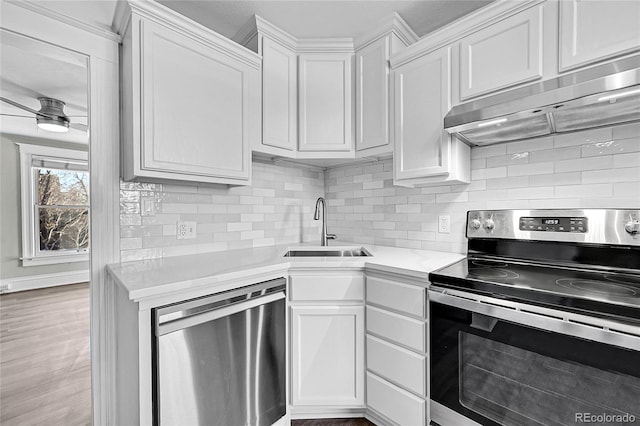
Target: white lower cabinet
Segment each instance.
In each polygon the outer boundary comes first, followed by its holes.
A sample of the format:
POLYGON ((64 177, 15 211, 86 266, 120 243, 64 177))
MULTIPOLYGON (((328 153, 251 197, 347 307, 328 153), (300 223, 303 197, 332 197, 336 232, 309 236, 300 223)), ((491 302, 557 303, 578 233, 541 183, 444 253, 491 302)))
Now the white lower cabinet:
POLYGON ((292 375, 292 405, 351 406, 363 405, 364 391, 363 374, 364 366, 364 349, 361 337, 364 333, 364 308, 360 306, 295 306, 291 308, 292 328, 292 336, 291 343, 294 355, 291 361, 292 375))
POLYGON ((406 277, 383 273, 373 272, 367 274, 365 291, 366 297, 366 376, 367 395, 366 402, 368 415, 377 425, 422 426, 429 423, 428 362, 427 349, 428 339, 426 289, 424 282, 406 277))
POLYGON ((326 414, 345 414, 353 410, 362 412, 364 408, 364 378, 365 364, 364 323, 365 315, 363 303, 364 291, 364 278, 362 272, 322 271, 322 274, 305 272, 292 273, 290 277, 290 394, 291 412, 298 417, 313 417, 326 414))
POLYGON ((402 426, 422 426, 426 424, 426 420, 427 402, 423 399, 412 394, 367 371, 367 406, 378 413, 383 415, 395 425, 402 426))
POLYGON ((370 371, 395 383, 401 383, 409 390, 419 395, 426 396, 426 374, 427 370, 426 357, 406 349, 397 346, 384 340, 368 335, 366 339, 367 367, 370 371))

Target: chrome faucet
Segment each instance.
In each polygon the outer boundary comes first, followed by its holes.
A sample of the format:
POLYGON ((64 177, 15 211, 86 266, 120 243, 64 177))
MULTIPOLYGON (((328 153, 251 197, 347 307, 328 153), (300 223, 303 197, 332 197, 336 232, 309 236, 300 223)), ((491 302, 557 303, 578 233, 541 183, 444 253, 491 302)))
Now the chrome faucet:
POLYGON ((320 216, 320 204, 322 204, 322 221, 321 246, 328 246, 328 239, 335 239, 337 238, 335 234, 331 234, 327 233, 326 214, 326 203, 324 197, 319 197, 316 202, 314 220, 319 220, 320 216))

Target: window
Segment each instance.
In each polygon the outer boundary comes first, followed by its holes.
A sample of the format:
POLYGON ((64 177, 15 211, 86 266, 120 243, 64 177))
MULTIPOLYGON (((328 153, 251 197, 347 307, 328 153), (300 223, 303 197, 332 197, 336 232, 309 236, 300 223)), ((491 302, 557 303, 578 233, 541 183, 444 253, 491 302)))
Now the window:
POLYGON ((89 242, 89 177, 87 152, 32 145, 20 144, 21 171, 23 266, 64 263, 88 260, 89 242))

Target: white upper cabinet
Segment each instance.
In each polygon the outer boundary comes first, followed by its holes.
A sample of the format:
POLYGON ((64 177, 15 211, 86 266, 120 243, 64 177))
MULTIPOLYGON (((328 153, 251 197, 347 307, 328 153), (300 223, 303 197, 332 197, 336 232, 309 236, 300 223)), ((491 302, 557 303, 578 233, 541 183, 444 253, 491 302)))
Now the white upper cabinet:
POLYGON ((445 47, 402 64, 393 70, 394 98, 394 179, 395 185, 412 186, 419 184, 434 184, 455 181, 468 182, 469 166, 469 148, 456 139, 452 139, 443 127, 443 119, 451 106, 451 67, 452 47, 445 47))
POLYGON ((357 51, 356 54, 356 151, 363 151, 386 146, 390 146, 389 129, 389 73, 388 60, 390 53, 390 35, 376 41, 357 51))
POLYGON ((259 136, 260 114, 259 96, 260 78, 258 56, 212 32, 188 21, 160 6, 151 3, 147 5, 136 5, 123 41, 122 61, 123 77, 123 152, 124 178, 128 180, 143 179, 159 179, 229 184, 248 184, 251 176, 250 140, 259 136), (163 21, 154 19, 158 15, 162 15, 163 21))
POLYGON ((482 29, 462 39, 460 43, 460 99, 464 100, 510 86, 542 78, 543 74, 543 45, 542 41, 543 5, 538 5, 482 29))
POLYGON ((560 35, 559 39, 560 58, 559 71, 564 71, 620 55, 640 50, 640 2, 635 0, 630 1, 600 0, 596 1, 564 0, 560 2, 560 35))
POLYGON ((262 144, 291 151, 295 151, 297 144, 297 121, 296 52, 268 38, 264 37, 262 41, 263 71, 263 93, 262 103, 263 113, 262 144))
POLYGON ((371 32, 355 39, 356 49, 355 53, 356 63, 356 73, 355 77, 356 85, 355 103, 356 121, 356 153, 358 157, 392 154, 392 147, 390 129, 390 72, 389 57, 417 41, 418 37, 398 14, 394 13, 381 21, 371 32))
POLYGON ((299 55, 299 150, 310 152, 330 152, 334 151, 343 152, 353 151, 352 118, 352 74, 351 69, 353 55, 349 53, 332 53, 303 53, 299 55))
POLYGON ((272 155, 295 157, 297 149, 297 39, 259 16, 254 16, 239 32, 233 39, 262 56, 262 131, 261 136, 252 147, 254 151, 272 155))

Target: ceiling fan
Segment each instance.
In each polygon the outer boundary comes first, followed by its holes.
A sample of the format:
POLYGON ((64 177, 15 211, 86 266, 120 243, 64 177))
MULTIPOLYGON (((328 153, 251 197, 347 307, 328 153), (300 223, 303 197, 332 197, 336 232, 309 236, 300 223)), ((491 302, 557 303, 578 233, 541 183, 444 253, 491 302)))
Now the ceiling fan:
MULTIPOLYGON (((49 131, 56 132, 67 132, 70 128, 86 132, 89 129, 87 125, 79 123, 72 123, 69 116, 64 113, 65 102, 59 100, 47 97, 38 97, 41 107, 39 111, 33 109, 19 103, 0 96, 0 100, 19 108, 34 114, 36 119, 38 128, 49 131)), ((27 116, 22 116, 10 114, 1 114, 7 116, 24 117, 31 118, 27 116)))

